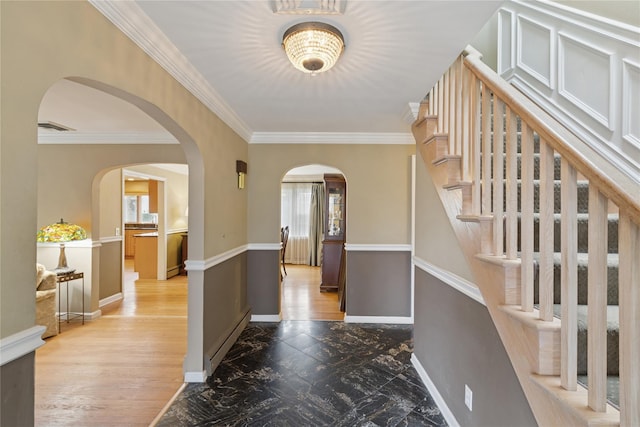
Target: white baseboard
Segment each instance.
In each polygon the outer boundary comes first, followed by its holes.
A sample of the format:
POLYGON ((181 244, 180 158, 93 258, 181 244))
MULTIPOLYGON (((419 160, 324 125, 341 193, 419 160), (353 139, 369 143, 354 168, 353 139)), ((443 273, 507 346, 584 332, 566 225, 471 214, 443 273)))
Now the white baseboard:
POLYGON ((413 365, 430 394, 436 403, 442 414, 450 427, 458 427, 460 426, 450 409, 448 407, 445 401, 419 361, 414 352, 411 356, 411 361, 413 365))
POLYGON ((282 319, 281 313, 277 315, 252 315, 251 318, 251 322, 280 322, 282 319))
POLYGON ((119 301, 123 299, 123 294, 120 292, 100 300, 99 301, 99 308, 101 308, 108 304, 119 301))
POLYGON ((85 312, 85 321, 88 321, 95 320, 101 317, 103 315, 102 314, 101 310, 97 310, 93 312, 85 312))
POLYGON ((202 370, 204 371, 199 371, 185 372, 184 377, 184 382, 189 383, 202 383, 206 381, 207 375, 206 371, 202 370))
POLYGON ((345 315, 344 322, 347 323, 360 323, 383 324, 414 324, 413 318, 409 317, 391 316, 355 316, 345 315))

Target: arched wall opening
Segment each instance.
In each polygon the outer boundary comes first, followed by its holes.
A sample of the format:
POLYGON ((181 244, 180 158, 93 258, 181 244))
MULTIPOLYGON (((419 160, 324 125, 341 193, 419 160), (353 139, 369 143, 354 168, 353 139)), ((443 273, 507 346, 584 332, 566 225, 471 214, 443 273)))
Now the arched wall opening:
MULTIPOLYGON (((346 209, 339 211, 334 204, 335 194, 331 196, 331 202, 326 192, 327 182, 324 178, 340 177, 344 180, 344 176, 340 170, 330 166, 318 164, 306 164, 289 169, 281 178, 280 203, 281 228, 283 251, 280 259, 281 267, 281 293, 282 319, 287 320, 343 320, 344 307, 341 303, 344 299, 344 286, 338 290, 339 278, 343 279, 344 266, 342 262, 345 237, 346 209), (326 212, 329 205, 332 212, 326 212)), ((341 206, 346 207, 346 197, 342 197, 341 206)), ((330 188, 334 189, 333 185, 329 183, 330 188)))
MULTIPOLYGON (((36 249, 34 238, 38 223, 38 152, 52 149, 37 144, 37 112, 43 97, 49 87, 64 77, 113 94, 134 104, 160 123, 180 142, 178 148, 190 169, 189 186, 189 221, 193 236, 189 243, 190 250, 188 351, 184 362, 185 376, 192 380, 204 381, 210 356, 221 349, 248 311, 245 297, 246 281, 242 275, 233 276, 233 288, 220 289, 215 285, 228 277, 219 278, 220 261, 216 256, 247 245, 246 217, 247 193, 236 189, 235 160, 247 160, 248 144, 199 100, 126 36, 88 2, 4 2, 0 5, 3 67, 0 77, 3 105, 12 105, 0 111, 1 164, 0 179, 2 183, 0 227, 2 247, 0 251, 0 328, 3 386, 13 389, 12 397, 2 401, 2 424, 29 424, 33 418, 34 350, 42 344, 40 327, 35 325, 35 306, 33 286, 36 249), (5 345, 16 340, 22 344, 6 359, 5 345), (219 320, 205 317, 206 313, 219 313, 219 320)), ((92 179, 99 170, 123 164, 148 162, 150 157, 140 158, 141 152, 155 147, 129 147, 123 153, 120 146, 100 146, 104 166, 90 173, 84 161, 71 165, 85 177, 87 199, 91 200, 92 179), (118 158, 110 157, 120 150, 118 158)), ((97 155, 85 147, 75 145, 74 152, 88 157, 97 155)), ((55 173, 59 165, 46 164, 48 173, 55 173)), ((243 258, 237 255, 234 259, 242 272, 243 258)), ((155 148, 159 154, 171 147, 163 145, 155 148)))

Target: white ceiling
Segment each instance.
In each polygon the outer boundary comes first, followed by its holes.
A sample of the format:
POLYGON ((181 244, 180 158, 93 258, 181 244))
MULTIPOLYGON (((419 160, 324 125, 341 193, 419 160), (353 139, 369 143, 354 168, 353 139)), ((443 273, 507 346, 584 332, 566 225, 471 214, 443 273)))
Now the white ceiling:
MULTIPOLYGON (((381 140, 405 141, 412 118, 408 105, 418 103, 461 50, 470 42, 503 1, 492 1, 381 1, 349 0, 340 2, 345 13, 336 15, 298 15, 273 13, 274 2, 263 0, 244 1, 234 0, 193 1, 189 0, 129 1, 92 0, 92 4, 159 62, 245 139, 251 142, 312 140, 317 143, 325 139, 329 142, 349 136, 371 141, 381 134, 381 140), (344 34, 346 49, 336 66, 328 72, 312 76, 293 69, 281 47, 282 34, 292 25, 307 20, 317 20, 333 24, 344 34)), ((60 123, 74 128, 81 139, 114 140, 142 140, 171 142, 172 138, 135 107, 74 82, 62 81, 52 87, 43 100, 38 120, 60 123)), ((42 142, 73 138, 68 131, 64 137, 42 133, 42 142)))

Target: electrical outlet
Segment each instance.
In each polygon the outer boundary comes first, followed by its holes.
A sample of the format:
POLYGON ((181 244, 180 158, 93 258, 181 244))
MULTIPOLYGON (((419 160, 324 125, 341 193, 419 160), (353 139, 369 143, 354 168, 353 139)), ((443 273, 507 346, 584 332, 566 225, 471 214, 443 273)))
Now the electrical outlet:
POLYGON ((471 412, 472 410, 472 405, 473 395, 472 391, 469 387, 469 386, 465 384, 465 404, 471 412))

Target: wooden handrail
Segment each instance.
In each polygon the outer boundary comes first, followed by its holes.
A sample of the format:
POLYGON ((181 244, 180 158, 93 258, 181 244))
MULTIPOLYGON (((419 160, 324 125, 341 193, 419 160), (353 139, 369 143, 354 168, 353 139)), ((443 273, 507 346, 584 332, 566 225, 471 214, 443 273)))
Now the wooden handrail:
POLYGON ((557 152, 569 161, 575 169, 597 187, 605 196, 611 200, 621 209, 626 210, 636 223, 640 223, 640 185, 601 156, 558 122, 541 108, 523 94, 514 89, 509 83, 497 76, 493 70, 481 61, 481 55, 475 48, 468 46, 463 53, 465 66, 495 94, 507 103, 511 109, 527 123, 557 152))

